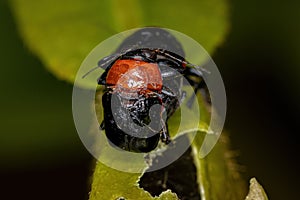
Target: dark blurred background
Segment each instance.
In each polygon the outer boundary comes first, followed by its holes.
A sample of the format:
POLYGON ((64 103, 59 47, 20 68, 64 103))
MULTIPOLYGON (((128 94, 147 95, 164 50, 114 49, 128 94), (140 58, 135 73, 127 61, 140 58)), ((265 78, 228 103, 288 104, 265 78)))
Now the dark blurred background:
MULTIPOLYGON (((270 199, 297 199, 298 195, 299 170, 298 139, 299 132, 298 115, 300 111, 300 21, 300 2, 272 0, 261 1, 255 0, 249 1, 231 0, 231 28, 224 43, 212 55, 223 77, 227 93, 228 103, 228 110, 225 128, 229 132, 233 148, 239 152, 238 162, 247 168, 242 174, 247 180, 255 176, 264 187, 270 199)), ((0 199, 87 199, 89 188, 89 178, 92 172, 94 160, 83 146, 77 134, 73 123, 71 105, 72 85, 58 80, 46 70, 41 61, 26 48, 17 30, 15 21, 9 5, 6 1, 0 1, 0 20, 1 24, 0 41, 0 58, 1 62, 0 75, 0 88, 2 92, 0 100, 1 111, 0 116, 1 123, 0 142, 0 199)))

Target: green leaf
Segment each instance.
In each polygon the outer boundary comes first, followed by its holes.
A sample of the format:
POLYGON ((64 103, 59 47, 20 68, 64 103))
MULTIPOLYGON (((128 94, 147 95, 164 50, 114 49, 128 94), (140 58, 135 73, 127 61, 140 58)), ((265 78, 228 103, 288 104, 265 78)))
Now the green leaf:
POLYGON ((93 177, 93 181, 90 196, 90 200, 100 200, 104 199, 111 200, 109 199, 115 200, 121 197, 125 198, 127 200, 134 200, 138 199, 149 200, 157 199, 158 200, 171 199, 178 200, 177 195, 169 191, 168 191, 155 198, 151 197, 151 195, 138 186, 139 177, 143 174, 135 173, 137 174, 123 172, 110 168, 106 166, 100 162, 97 162, 95 171, 93 177))
POLYGON ((238 200, 242 199, 245 195, 245 183, 242 179, 239 173, 239 166, 236 164, 234 155, 236 154, 229 148, 229 144, 228 137, 226 133, 222 133, 221 137, 210 153, 203 159, 199 159, 199 146, 196 144, 200 141, 197 137, 193 146, 192 146, 194 154, 194 161, 197 167, 198 171, 198 181, 201 186, 202 195, 202 199, 213 200, 238 200))
POLYGON ((263 188, 257 181, 255 178, 252 178, 250 181, 249 193, 248 194, 245 200, 268 200, 268 198, 263 188))
POLYGON ((130 29, 147 26, 155 26, 177 30, 193 38, 201 44, 210 54, 222 42, 228 29, 228 6, 226 0, 204 0, 200 1, 196 0, 188 1, 161 1, 157 0, 149 1, 141 1, 133 0, 124 2, 120 0, 93 0, 89 1, 79 0, 67 0, 63 1, 55 0, 42 0, 38 1, 32 0, 10 0, 17 24, 25 43, 33 53, 37 55, 49 70, 59 78, 73 83, 78 69, 80 65, 89 52, 99 43, 116 33, 130 29))
MULTIPOLYGON (((199 151, 202 144, 210 117, 209 111, 205 103, 200 94, 198 94, 198 102, 201 112, 201 122, 199 122, 199 128, 203 131, 199 131, 196 136, 192 145, 194 161, 197 171, 197 180, 200 186, 199 190, 202 199, 213 200, 239 200, 245 197, 245 184, 239 175, 238 168, 234 160, 234 152, 229 150, 228 138, 223 134, 218 142, 210 154, 201 160, 199 151)), ((127 200, 143 199, 147 200, 160 199, 178 199, 176 194, 169 190, 163 193, 158 197, 152 197, 149 192, 146 191, 139 187, 138 183, 143 174, 144 173, 130 173, 118 171, 107 166, 100 162, 97 162, 95 171, 93 176, 92 189, 90 195, 90 200, 100 200, 105 199, 110 200, 114 200, 120 197, 123 197, 127 200)), ((180 110, 177 110, 168 122, 170 134, 178 131, 178 121, 180 121, 180 110)), ((98 122, 103 121, 103 114, 101 98, 102 94, 102 90, 99 90, 96 95, 96 101, 95 103, 98 122)), ((177 135, 172 134, 172 140, 182 133, 178 133, 177 135)), ((149 166, 144 162, 142 167, 145 169, 149 166)), ((184 102, 180 109, 186 109, 184 102)), ((188 128, 190 124, 185 124, 184 128, 188 128)), ((115 156, 110 153, 107 154, 111 157, 115 156)), ((187 90, 187 96, 191 93, 187 90)), ((193 111, 190 115, 193 119, 193 111)))

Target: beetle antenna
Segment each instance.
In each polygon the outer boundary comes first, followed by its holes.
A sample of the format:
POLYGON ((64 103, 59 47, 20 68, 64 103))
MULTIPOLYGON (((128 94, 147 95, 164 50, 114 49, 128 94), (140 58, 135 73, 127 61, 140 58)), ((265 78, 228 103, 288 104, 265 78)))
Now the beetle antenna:
POLYGON ((105 69, 107 68, 107 64, 113 60, 114 59, 115 59, 121 55, 118 53, 116 53, 105 57, 101 60, 98 62, 98 66, 95 67, 90 70, 85 74, 81 77, 84 78, 89 74, 98 68, 102 68, 105 69))
POLYGON ((98 68, 100 67, 98 66, 95 67, 91 69, 86 73, 82 76, 82 80, 83 79, 92 72, 98 68))

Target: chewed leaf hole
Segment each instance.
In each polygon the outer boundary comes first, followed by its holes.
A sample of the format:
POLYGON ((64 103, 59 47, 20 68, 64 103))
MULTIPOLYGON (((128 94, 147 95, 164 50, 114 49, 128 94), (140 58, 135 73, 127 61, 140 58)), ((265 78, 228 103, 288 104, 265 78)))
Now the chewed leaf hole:
MULTIPOLYGON (((199 191, 199 185, 197 181, 197 176, 196 167, 193 161, 193 157, 191 147, 189 147, 182 156, 170 165, 161 169, 154 171, 152 171, 150 166, 149 172, 144 173, 139 182, 139 186, 150 193, 153 196, 158 196, 165 191, 170 190, 174 193, 176 193, 178 197, 182 200, 202 200, 199 191)), ((164 153, 160 156, 158 156, 153 159, 153 163, 163 162, 164 157, 164 153)))

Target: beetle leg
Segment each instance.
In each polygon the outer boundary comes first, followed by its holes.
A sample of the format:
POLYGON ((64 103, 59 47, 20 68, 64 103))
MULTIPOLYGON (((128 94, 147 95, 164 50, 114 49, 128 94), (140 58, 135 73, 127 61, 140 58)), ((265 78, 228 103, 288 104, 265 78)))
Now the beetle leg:
POLYGON ((187 106, 190 108, 191 108, 195 99, 197 92, 200 91, 208 103, 210 103, 210 96, 206 85, 203 79, 203 76, 202 72, 199 71, 194 68, 186 68, 185 72, 185 76, 189 82, 194 88, 194 92, 187 102, 187 106))
POLYGON ((165 95, 173 97, 176 97, 175 93, 174 95, 173 93, 170 89, 164 86, 163 87, 163 88, 161 92, 165 95))
POLYGON ((104 119, 101 123, 99 128, 101 129, 99 130, 105 130, 105 124, 104 119))
POLYGON ((106 83, 106 77, 107 73, 105 71, 97 80, 98 84, 101 85, 105 85, 106 83))
MULTIPOLYGON (((191 108, 195 100, 197 92, 200 90, 205 90, 206 85, 205 85, 204 81, 202 81, 200 82, 195 84, 194 87, 194 92, 190 98, 188 99, 187 104, 188 107, 191 108)), ((205 95, 205 99, 207 95, 205 93, 204 97, 205 95)))
POLYGON ((172 53, 164 50, 157 50, 156 52, 166 57, 167 58, 172 59, 170 60, 174 60, 180 63, 185 63, 186 61, 185 62, 183 58, 178 58, 173 55, 170 54, 172 53))
POLYGON ((177 78, 183 75, 181 75, 181 74, 171 70, 166 70, 161 67, 160 70, 161 68, 161 76, 162 76, 164 80, 174 80, 172 79, 177 78))
POLYGON ((181 105, 186 97, 186 91, 182 91, 181 97, 180 100, 179 105, 181 105))
POLYGON ((168 129, 167 123, 165 123, 162 119, 162 123, 164 123, 163 128, 161 132, 160 138, 161 136, 161 141, 166 144, 169 144, 171 141, 168 129))

